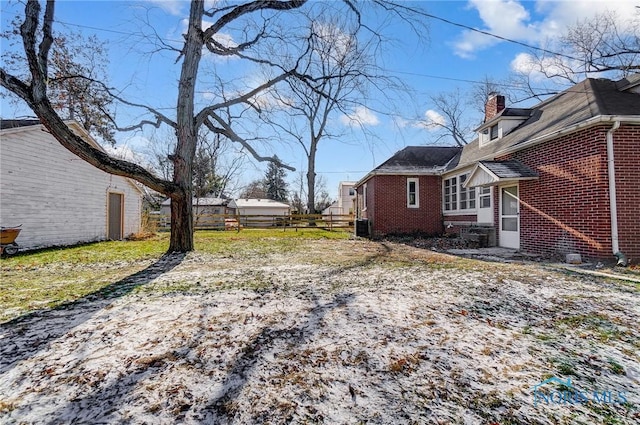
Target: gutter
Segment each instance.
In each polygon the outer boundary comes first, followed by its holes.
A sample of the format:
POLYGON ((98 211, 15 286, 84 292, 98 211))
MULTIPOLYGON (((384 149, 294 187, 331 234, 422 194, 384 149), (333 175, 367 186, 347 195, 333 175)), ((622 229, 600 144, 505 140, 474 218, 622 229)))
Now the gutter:
POLYGON ((615 120, 612 127, 608 130, 606 135, 607 149, 608 179, 609 196, 610 200, 611 234, 613 255, 618 259, 617 265, 623 266, 627 266, 628 262, 626 257, 619 249, 619 239, 617 215, 617 198, 616 191, 615 168, 613 137, 613 133, 620 127, 620 120, 615 120))
POLYGON ((376 176, 441 176, 444 172, 446 165, 440 166, 429 169, 407 169, 391 170, 387 169, 379 170, 375 169, 366 174, 365 176, 354 184, 354 188, 360 187, 370 179, 376 176))

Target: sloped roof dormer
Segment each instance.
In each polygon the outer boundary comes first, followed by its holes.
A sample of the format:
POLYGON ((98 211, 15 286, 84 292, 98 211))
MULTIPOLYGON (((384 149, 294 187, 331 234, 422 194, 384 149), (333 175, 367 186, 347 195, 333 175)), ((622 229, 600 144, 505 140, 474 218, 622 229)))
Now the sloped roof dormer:
POLYGON ((484 122, 481 126, 476 129, 478 136, 480 146, 484 146, 490 142, 500 139, 508 134, 531 116, 533 111, 531 109, 519 108, 504 108, 496 115, 489 120, 484 122))
POLYGON ((502 183, 526 180, 538 179, 538 173, 520 162, 516 160, 508 160, 504 161, 479 161, 467 180, 463 187, 492 186, 502 183))

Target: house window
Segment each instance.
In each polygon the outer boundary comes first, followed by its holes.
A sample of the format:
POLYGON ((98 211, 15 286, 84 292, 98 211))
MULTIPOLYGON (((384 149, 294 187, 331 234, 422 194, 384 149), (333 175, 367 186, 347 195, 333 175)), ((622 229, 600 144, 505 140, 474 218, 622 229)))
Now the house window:
POLYGON ((474 187, 465 188, 464 185, 470 174, 464 174, 444 180, 444 211, 465 211, 476 210, 477 205, 476 200, 476 188, 474 187))
POLYGON ((353 196, 355 193, 355 191, 353 187, 350 187, 349 190, 349 196, 353 196))
POLYGON ((445 180, 444 185, 444 199, 445 211, 451 211, 457 209, 457 177, 453 177, 445 180))
POLYGON ((491 206, 491 188, 489 187, 481 187, 483 188, 479 188, 479 207, 482 208, 490 208, 491 206))
POLYGON ((494 124, 496 125, 491 126, 490 131, 490 140, 493 140, 498 138, 498 124, 494 124))
POLYGON ((474 209, 476 208, 476 198, 475 187, 471 188, 464 188, 463 186, 469 174, 466 174, 459 176, 459 192, 460 204, 459 206, 461 210, 474 209))
POLYGON ((407 178, 407 208, 419 208, 419 180, 416 178, 407 178))

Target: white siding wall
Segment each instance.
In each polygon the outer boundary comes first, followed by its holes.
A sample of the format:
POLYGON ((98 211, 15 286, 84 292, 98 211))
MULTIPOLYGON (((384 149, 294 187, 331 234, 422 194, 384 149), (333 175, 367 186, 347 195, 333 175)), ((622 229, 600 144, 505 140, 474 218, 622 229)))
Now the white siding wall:
POLYGON ((0 142, 0 225, 7 227, 22 224, 22 231, 16 241, 23 248, 34 248, 107 239, 107 206, 108 192, 124 193, 124 236, 139 231, 141 214, 141 194, 130 181, 122 177, 110 175, 90 165, 69 152, 39 126, 32 127, 2 131, 0 142))
POLYGON ((280 215, 288 215, 289 211, 289 208, 270 208, 248 207, 243 207, 235 210, 240 215, 263 215, 267 216, 280 215))
POLYGON ((355 193, 352 195, 349 194, 350 189, 356 190, 354 188, 355 183, 341 183, 339 187, 341 192, 339 195, 339 203, 341 210, 340 214, 346 215, 350 213, 350 211, 354 212, 354 204, 353 200, 355 199, 355 193))

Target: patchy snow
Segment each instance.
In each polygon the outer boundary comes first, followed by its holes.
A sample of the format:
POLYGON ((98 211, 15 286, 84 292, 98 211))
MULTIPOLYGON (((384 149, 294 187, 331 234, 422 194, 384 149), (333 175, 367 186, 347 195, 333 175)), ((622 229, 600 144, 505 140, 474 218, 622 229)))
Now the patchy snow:
POLYGON ((622 424, 638 423, 640 396, 640 306, 637 287, 592 277, 578 278, 542 269, 539 265, 493 264, 465 260, 392 243, 379 244, 366 241, 314 241, 294 253, 190 254, 182 261, 163 259, 147 271, 122 282, 121 291, 106 297, 92 297, 62 309, 45 311, 0 325, 0 423, 214 423, 218 424, 303 423, 465 424, 518 423, 524 424, 601 423, 613 418, 622 424), (534 404, 533 387, 550 376, 570 377, 577 390, 624 392, 627 404, 593 403, 568 405, 534 404))

